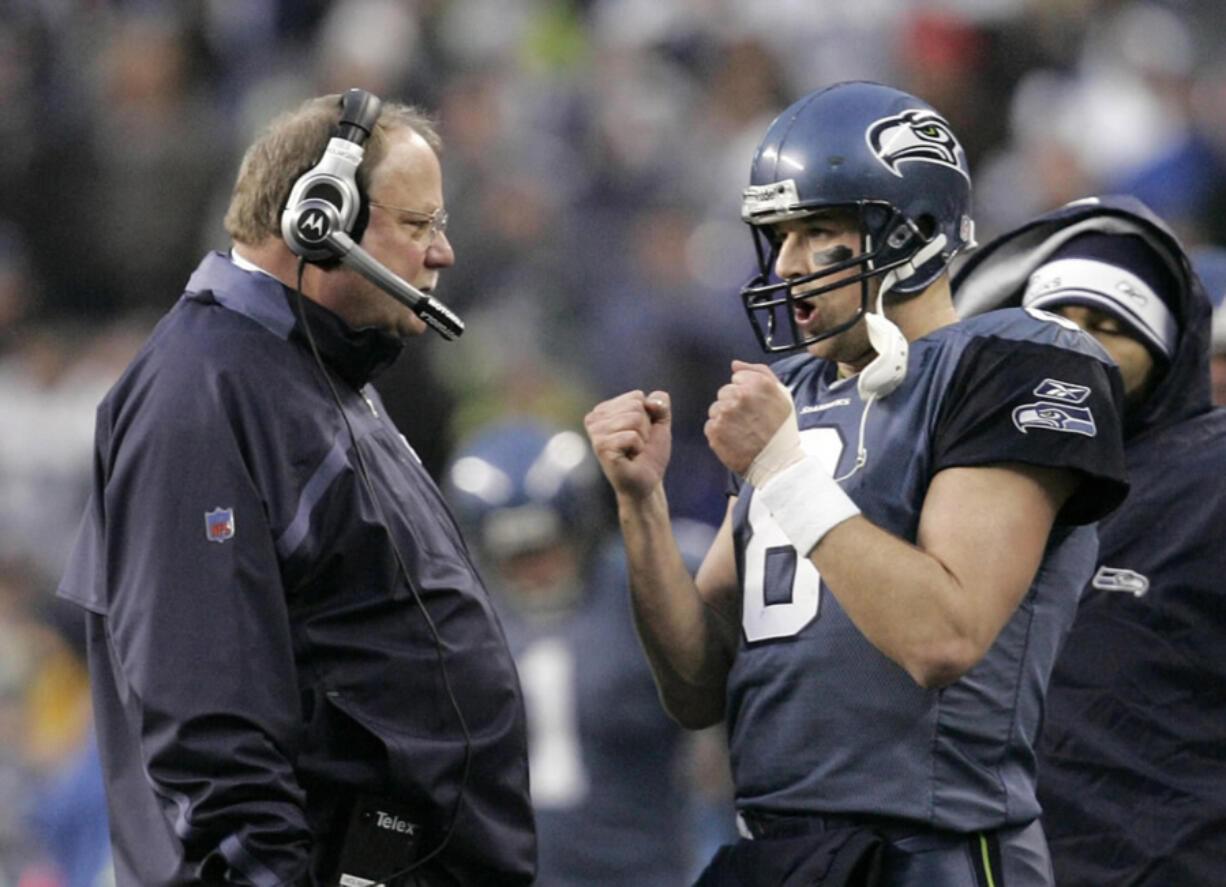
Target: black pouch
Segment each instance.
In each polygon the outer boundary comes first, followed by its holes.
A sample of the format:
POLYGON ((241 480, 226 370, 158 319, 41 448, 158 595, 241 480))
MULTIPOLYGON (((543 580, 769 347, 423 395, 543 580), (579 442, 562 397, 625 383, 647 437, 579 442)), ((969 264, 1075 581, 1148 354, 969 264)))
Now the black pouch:
POLYGON ((874 830, 861 827, 835 829, 818 833, 740 841, 720 847, 693 887, 880 887, 884 839, 874 830))
POLYGON ((417 858, 421 840, 422 826, 420 820, 402 803, 378 797, 362 795, 354 804, 345 833, 335 877, 331 883, 334 887, 394 887, 405 882, 401 877, 417 858))

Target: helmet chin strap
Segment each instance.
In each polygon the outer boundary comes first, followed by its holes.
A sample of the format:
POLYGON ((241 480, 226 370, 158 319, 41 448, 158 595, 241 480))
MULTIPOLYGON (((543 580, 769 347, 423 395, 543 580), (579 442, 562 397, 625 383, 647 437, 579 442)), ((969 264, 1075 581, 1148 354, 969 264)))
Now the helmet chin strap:
POLYGON ((868 463, 869 454, 865 446, 865 436, 868 414, 874 402, 889 395, 901 385, 907 373, 908 343, 900 328, 884 316, 884 295, 899 281, 912 275, 916 269, 943 248, 945 241, 943 234, 921 249, 909 262, 884 274, 877 296, 875 310, 865 312, 864 319, 870 344, 878 355, 858 373, 856 390, 864 403, 860 421, 856 457, 850 471, 834 479, 841 483, 854 475, 868 463))
POLYGON ((865 432, 869 410, 875 401, 892 393, 904 380, 907 367, 908 343, 898 327, 883 315, 883 298, 888 280, 884 280, 878 295, 876 310, 865 312, 864 318, 870 344, 877 353, 876 357, 860 370, 857 377, 857 391, 864 404, 859 427, 859 436, 854 464, 848 472, 834 480, 841 482, 851 477, 867 464, 869 454, 865 446, 865 432))
POLYGON ((905 379, 907 367, 908 343, 898 327, 884 316, 884 295, 898 283, 913 275, 917 269, 942 250, 947 240, 944 234, 939 234, 926 244, 907 262, 889 271, 883 276, 874 311, 864 315, 869 341, 877 355, 858 375, 857 389, 862 399, 881 399, 892 393, 905 379))
POLYGON ((897 326, 879 313, 872 312, 864 314, 869 341, 878 355, 858 373, 857 389, 862 399, 885 397, 894 391, 905 379, 908 350, 907 341, 897 326))

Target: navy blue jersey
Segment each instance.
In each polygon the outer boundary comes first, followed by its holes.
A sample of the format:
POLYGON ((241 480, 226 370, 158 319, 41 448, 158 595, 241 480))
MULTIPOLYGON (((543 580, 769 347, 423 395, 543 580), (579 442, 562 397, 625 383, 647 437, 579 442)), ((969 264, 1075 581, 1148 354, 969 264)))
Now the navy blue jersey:
POLYGON ((565 612, 544 617, 523 614, 510 605, 500 608, 519 671, 528 714, 531 785, 538 830, 540 887, 674 887, 685 882, 694 865, 696 852, 688 825, 688 783, 683 768, 684 731, 664 712, 635 632, 628 602, 624 555, 619 541, 604 548, 585 582, 579 602, 565 612))
MULTIPOLYGON (((983 294, 970 308, 1019 302, 1028 276, 1061 244, 1075 244, 1078 233, 1122 235, 1140 265, 1156 258, 1167 263, 1174 285, 1157 291, 1178 322, 1179 334, 1168 368, 1147 399, 1127 416, 1125 449, 1131 489, 1122 506, 1099 523, 1100 554, 1053 674, 1039 753, 1039 794, 1058 884, 1064 887, 1110 884, 1149 885, 1217 884, 1226 872, 1226 586, 1226 410, 1210 406, 1208 362, 1210 303, 1174 236, 1135 199, 1108 197, 1065 206, 984 247, 966 268, 967 292, 983 294)), ((1130 268, 1134 257, 1122 254, 1123 267, 1130 268)))
POLYGON ((791 390, 805 448, 821 456, 870 522, 913 543, 923 501, 932 477, 944 468, 1011 462, 1071 468, 1083 481, 1061 512, 1034 583, 983 659, 964 676, 943 689, 924 689, 857 630, 807 558, 799 557, 748 485, 742 487, 732 516, 743 598, 742 641, 730 673, 727 710, 737 805, 750 810, 792 814, 861 814, 910 820, 943 829, 966 832, 1026 823, 1039 815, 1034 793, 1034 748, 1047 678, 1095 555, 1094 529, 1085 525, 1112 507, 1124 494, 1117 372, 1097 344, 1075 327, 1051 316, 1013 309, 942 327, 911 343, 907 376, 900 389, 868 406, 858 397, 855 379, 836 379, 836 365, 801 354, 775 364, 777 375, 791 390))
POLYGON ((311 854, 318 869, 335 862, 348 802, 358 792, 393 798, 414 821, 427 851, 456 825, 432 873, 462 883, 527 883, 533 874, 534 838, 527 788, 525 727, 519 686, 503 632, 446 504, 366 379, 400 347, 382 333, 351 331, 332 314, 265 275, 241 270, 216 252, 205 258, 187 289, 98 408, 93 495, 59 593, 89 610, 90 661, 102 762, 107 782, 118 884, 144 887, 226 875, 236 883, 283 883, 303 875, 311 854), (337 406, 303 336, 297 311, 305 310, 344 407, 337 406), (378 496, 373 500, 360 474, 364 467, 378 496))

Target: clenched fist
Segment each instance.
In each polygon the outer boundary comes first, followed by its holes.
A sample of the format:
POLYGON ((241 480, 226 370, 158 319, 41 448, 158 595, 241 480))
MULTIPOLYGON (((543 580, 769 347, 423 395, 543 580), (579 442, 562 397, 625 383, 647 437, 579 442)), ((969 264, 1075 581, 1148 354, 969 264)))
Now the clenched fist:
POLYGON ((704 431, 713 452, 729 470, 744 476, 750 465, 785 421, 792 421, 793 405, 788 392, 767 365, 734 360, 731 365, 732 373, 730 382, 721 387, 710 409, 704 431))
POLYGON ((662 485, 671 450, 671 405, 669 395, 663 391, 654 391, 649 395, 636 390, 598 404, 585 416, 585 428, 604 473, 618 495, 642 500, 662 485))

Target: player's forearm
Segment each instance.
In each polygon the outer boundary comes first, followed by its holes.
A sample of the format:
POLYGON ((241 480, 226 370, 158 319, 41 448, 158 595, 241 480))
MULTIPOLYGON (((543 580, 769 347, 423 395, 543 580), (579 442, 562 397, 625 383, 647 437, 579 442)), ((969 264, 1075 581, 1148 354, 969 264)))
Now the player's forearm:
POLYGON ((810 554, 829 587, 860 631, 925 687, 941 686, 959 678, 980 660, 1024 597, 1040 565, 1055 518, 1077 483, 1076 475, 1064 469, 1008 463, 988 466, 950 468, 936 474, 929 486, 913 545, 858 517, 834 528, 810 554))
POLYGON ((973 600, 973 595, 932 555, 878 527, 860 516, 834 527, 810 554, 823 580, 856 627, 877 648, 905 669, 920 686, 939 687, 958 679, 983 656, 999 628, 973 600))
POLYGON ((633 613, 639 638, 652 669, 665 708, 678 722, 691 729, 708 726, 722 720, 726 681, 731 660, 709 607, 704 603, 673 539, 666 497, 661 489, 643 501, 619 501, 619 518, 626 549, 633 613))

